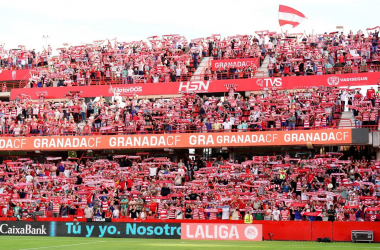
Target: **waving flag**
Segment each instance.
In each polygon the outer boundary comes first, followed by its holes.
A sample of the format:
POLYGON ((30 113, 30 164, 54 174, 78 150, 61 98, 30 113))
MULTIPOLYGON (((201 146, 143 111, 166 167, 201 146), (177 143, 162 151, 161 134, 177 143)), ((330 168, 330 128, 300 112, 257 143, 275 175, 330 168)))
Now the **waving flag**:
POLYGON ((300 24, 304 19, 306 19, 305 15, 298 11, 292 8, 282 5, 280 5, 279 8, 279 25, 282 26, 286 25, 288 24, 293 26, 293 28, 294 28, 300 24))

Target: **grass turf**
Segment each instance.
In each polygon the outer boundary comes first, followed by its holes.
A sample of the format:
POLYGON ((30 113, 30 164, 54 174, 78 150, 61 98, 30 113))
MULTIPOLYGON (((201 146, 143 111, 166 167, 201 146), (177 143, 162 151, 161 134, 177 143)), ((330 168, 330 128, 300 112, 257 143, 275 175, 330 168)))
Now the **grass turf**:
POLYGON ((0 236, 0 249, 9 250, 31 250, 44 249, 97 250, 111 250, 126 249, 147 250, 151 249, 158 250, 169 250, 173 249, 177 250, 200 249, 216 249, 220 250, 229 249, 291 249, 293 250, 298 249, 345 249, 380 249, 380 244, 374 243, 351 243, 341 242, 327 243, 283 241, 245 242, 247 241, 213 241, 179 240, 149 239, 121 238, 85 238, 63 237, 55 237, 53 238, 47 237, 9 236, 0 236))

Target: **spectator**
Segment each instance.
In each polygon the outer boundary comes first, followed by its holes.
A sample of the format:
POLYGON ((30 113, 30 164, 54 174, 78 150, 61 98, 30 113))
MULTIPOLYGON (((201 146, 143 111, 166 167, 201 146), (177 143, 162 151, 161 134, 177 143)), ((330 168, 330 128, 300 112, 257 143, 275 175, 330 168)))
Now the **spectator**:
POLYGON ((335 221, 336 213, 335 208, 334 210, 333 205, 330 205, 329 209, 327 210, 328 220, 329 221, 333 221, 331 222, 335 221))

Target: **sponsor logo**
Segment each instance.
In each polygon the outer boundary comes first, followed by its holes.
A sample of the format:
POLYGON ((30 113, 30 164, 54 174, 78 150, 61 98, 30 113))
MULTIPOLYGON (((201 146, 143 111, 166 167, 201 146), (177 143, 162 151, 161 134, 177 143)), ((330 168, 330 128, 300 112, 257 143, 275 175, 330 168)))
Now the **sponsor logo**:
POLYGON ((263 79, 258 79, 256 82, 257 85, 261 87, 263 87, 263 79))
POLYGON ((256 227, 254 226, 249 226, 245 228, 244 233, 247 239, 253 240, 254 239, 258 236, 258 231, 256 227))
POLYGON ((57 236, 70 236, 93 237, 103 238, 104 237, 114 237, 137 238, 144 238, 179 239, 181 236, 181 223, 123 223, 107 224, 96 222, 94 223, 66 223, 66 230, 61 230, 62 227, 58 227, 58 232, 57 236))
POLYGON ((191 229, 190 225, 185 226, 187 227, 186 234, 187 232, 187 238, 192 239, 190 238, 199 239, 239 239, 239 233, 237 227, 238 226, 232 225, 233 226, 227 225, 219 225, 213 224, 215 225, 197 225, 195 229, 196 230, 191 230, 191 229), (191 231, 193 231, 193 235, 191 231))
POLYGON ((196 93, 208 92, 210 81, 194 81, 192 82, 180 82, 179 87, 179 93, 185 93, 189 92, 196 93))
POLYGON ((278 87, 282 86, 282 78, 266 78, 262 79, 258 79, 256 80, 256 84, 261 87, 278 87))
POLYGON ((222 62, 215 62, 214 68, 224 68, 234 66, 238 68, 253 66, 255 66, 255 60, 248 60, 246 61, 240 61, 222 62))
POLYGON ((0 227, 0 233, 3 234, 8 234, 15 235, 13 234, 32 235, 47 235, 46 229, 44 225, 42 225, 39 227, 31 227, 33 226, 29 224, 25 224, 24 227, 14 227, 16 226, 9 227, 8 224, 1 224, 0 227))
POLYGON ((171 226, 170 224, 166 224, 162 226, 157 224, 154 226, 148 226, 141 224, 140 223, 137 227, 136 223, 130 224, 132 223, 127 223, 126 226, 126 235, 138 235, 142 236, 146 235, 151 236, 153 235, 158 236, 164 235, 162 236, 180 236, 181 234, 181 227, 175 226, 171 226))
POLYGON ((329 77, 327 80, 328 84, 334 86, 339 84, 339 77, 335 76, 331 76, 333 77, 329 77))
POLYGON ((336 86, 337 85, 341 82, 353 82, 364 81, 368 81, 368 77, 351 77, 347 78, 343 77, 332 76, 327 79, 327 81, 328 85, 332 86, 336 86))
POLYGON ((12 71, 12 80, 16 80, 17 72, 16 71, 12 71))
POLYGON ((111 86, 108 91, 108 92, 112 94, 113 92, 113 94, 118 93, 131 93, 142 92, 142 86, 128 87, 116 87, 114 88, 111 86))
POLYGON ((232 224, 209 224, 199 223, 201 224, 182 223, 182 232, 181 239, 202 239, 225 240, 241 240, 262 241, 262 229, 261 225, 232 224))
POLYGON ((342 82, 346 82, 361 81, 368 81, 368 77, 354 77, 350 78, 340 78, 340 81, 342 82))

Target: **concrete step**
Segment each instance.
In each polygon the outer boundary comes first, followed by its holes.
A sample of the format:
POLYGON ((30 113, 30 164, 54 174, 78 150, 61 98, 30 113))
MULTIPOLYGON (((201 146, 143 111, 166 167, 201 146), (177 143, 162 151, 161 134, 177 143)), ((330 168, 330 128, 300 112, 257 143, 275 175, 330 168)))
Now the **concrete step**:
POLYGON ((352 111, 344 111, 341 116, 341 119, 338 126, 340 128, 350 127, 355 126, 355 123, 352 111))
POLYGON ((205 70, 209 67, 209 62, 211 59, 211 57, 204 57, 198 66, 197 70, 196 70, 191 78, 191 81, 199 80, 200 79, 200 75, 204 74, 205 70))
POLYGON ((269 63, 269 57, 265 57, 263 62, 262 63, 261 67, 257 70, 260 72, 264 72, 264 76, 262 73, 258 74, 255 75, 255 78, 268 77, 268 71, 267 67, 269 63))

